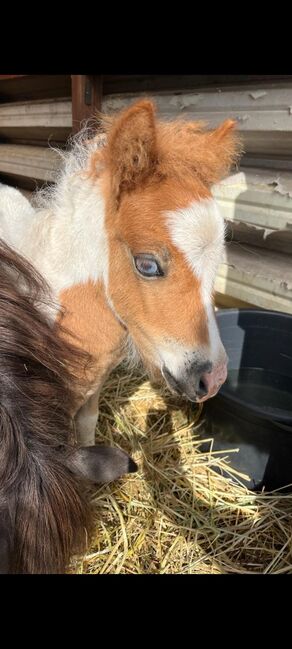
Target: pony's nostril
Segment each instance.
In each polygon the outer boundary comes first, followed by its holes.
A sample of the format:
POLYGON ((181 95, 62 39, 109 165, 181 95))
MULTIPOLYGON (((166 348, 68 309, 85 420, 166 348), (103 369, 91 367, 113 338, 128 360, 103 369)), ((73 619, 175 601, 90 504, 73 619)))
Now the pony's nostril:
POLYGON ((206 383, 204 379, 203 380, 202 376, 199 382, 198 390, 198 394, 201 398, 202 397, 208 394, 208 388, 206 383))

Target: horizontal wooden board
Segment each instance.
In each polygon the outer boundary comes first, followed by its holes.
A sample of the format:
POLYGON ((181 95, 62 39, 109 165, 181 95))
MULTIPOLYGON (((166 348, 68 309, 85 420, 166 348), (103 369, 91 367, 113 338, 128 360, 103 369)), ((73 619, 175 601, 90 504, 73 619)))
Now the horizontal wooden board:
POLYGON ((5 174, 10 174, 27 177, 44 181, 54 181, 58 167, 60 166, 60 155, 55 151, 49 148, 9 144, 0 144, 0 173, 5 174))
POLYGON ((233 243, 226 247, 226 259, 221 265, 216 278, 215 289, 217 293, 229 296, 262 308, 277 310, 292 313, 292 263, 291 256, 250 246, 246 247, 233 243))
POLYGON ((232 308, 257 308, 256 305, 251 304, 248 302, 240 300, 235 297, 234 297, 224 294, 215 293, 215 309, 232 308))
POLYGON ((289 151, 286 155, 281 153, 281 156, 277 156, 272 153, 259 155, 260 154, 252 153, 246 154, 242 157, 241 162, 241 167, 251 167, 256 168, 277 170, 288 171, 292 171, 292 150, 289 156, 289 151))
POLYGON ((259 169, 248 169, 232 175, 213 187, 212 192, 214 197, 220 202, 222 206, 225 205, 225 217, 234 220, 241 220, 241 212, 236 210, 239 203, 247 206, 244 216, 244 221, 255 225, 272 229, 283 229, 286 227, 292 228, 292 173, 272 172, 259 169))
POLYGON ((61 143, 66 141, 70 134, 72 129, 72 105, 71 100, 58 99, 54 100, 47 100, 26 102, 0 103, 0 139, 3 141, 15 141, 20 140, 23 142, 41 142, 45 144, 49 142, 61 143))
POLYGON ((292 172, 284 172, 277 170, 267 170, 250 168, 243 170, 239 173, 231 176, 213 188, 213 194, 218 202, 222 214, 227 221, 229 226, 228 238, 237 241, 292 254, 292 172))
POLYGON ((43 127, 72 127, 72 105, 71 100, 60 99, 50 100, 4 103, 0 103, 0 128, 7 127, 30 127, 34 126, 43 127))

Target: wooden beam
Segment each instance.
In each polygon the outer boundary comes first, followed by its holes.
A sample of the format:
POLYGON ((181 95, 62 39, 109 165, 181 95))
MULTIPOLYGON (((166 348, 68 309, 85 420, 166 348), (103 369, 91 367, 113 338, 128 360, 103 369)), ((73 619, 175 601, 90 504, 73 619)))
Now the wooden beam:
POLYGON ((187 75, 173 75, 169 74, 159 75, 141 75, 130 74, 126 75, 104 75, 103 82, 103 95, 128 92, 132 93, 143 92, 150 93, 155 92, 193 90, 197 88, 212 88, 220 86, 241 87, 245 85, 252 85, 263 82, 276 84, 285 80, 292 80, 292 75, 187 75))
POLYGON ((94 117, 96 111, 101 109, 102 93, 102 77, 99 75, 72 75, 72 127, 73 133, 78 132, 82 126, 83 121, 94 117))
POLYGON ((0 81, 3 80, 19 78, 21 78, 25 76, 28 76, 26 75, 0 75, 0 81))
MULTIPOLYGON (((257 308, 257 306, 248 302, 240 300, 235 297, 225 294, 215 293, 215 308, 219 309, 226 308, 257 308)), ((28 191, 26 191, 25 196, 30 200, 31 198, 28 191)), ((24 189, 23 192, 24 194, 24 189)))
POLYGON ((71 80, 70 75, 2 75, 0 78, 0 102, 21 101, 27 101, 35 99, 39 100, 51 98, 70 98, 71 94, 71 80))

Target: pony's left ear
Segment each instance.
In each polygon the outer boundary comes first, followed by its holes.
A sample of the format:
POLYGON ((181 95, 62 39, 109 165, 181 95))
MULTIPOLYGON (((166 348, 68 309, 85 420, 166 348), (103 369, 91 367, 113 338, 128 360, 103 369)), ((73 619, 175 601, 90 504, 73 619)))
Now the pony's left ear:
POLYGON ((157 162, 157 152, 155 118, 154 104, 149 100, 141 100, 129 108, 121 112, 112 122, 108 132, 108 138, 105 153, 106 160, 111 176, 112 190, 117 200, 123 190, 131 190, 154 172, 157 162))
POLYGON ((235 120, 227 119, 214 130, 210 131, 207 136, 209 141, 209 146, 214 155, 213 160, 213 173, 215 182, 219 181, 226 176, 227 176, 231 169, 232 165, 236 163, 242 152, 242 141, 235 129, 237 124, 235 120))

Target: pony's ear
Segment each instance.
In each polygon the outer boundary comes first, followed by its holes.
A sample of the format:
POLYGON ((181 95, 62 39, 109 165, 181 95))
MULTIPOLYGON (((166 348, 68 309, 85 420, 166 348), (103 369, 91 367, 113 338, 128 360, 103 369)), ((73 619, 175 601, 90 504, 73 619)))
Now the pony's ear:
POLYGON ((131 459, 129 455, 120 449, 104 446, 91 446, 89 447, 83 447, 77 450, 73 457, 73 470, 85 479, 95 483, 107 483, 115 480, 125 474, 136 472, 138 467, 135 462, 131 459))
POLYGON ((157 150, 154 105, 150 100, 141 100, 129 108, 121 112, 111 123, 108 133, 108 138, 105 153, 107 164, 110 170, 112 187, 115 198, 118 200, 121 191, 132 189, 151 174, 155 169, 157 158, 157 150))
POLYGON ((227 119, 214 130, 210 131, 207 136, 209 141, 208 144, 213 153, 212 159, 214 168, 213 171, 214 181, 216 182, 227 176, 230 171, 232 166, 238 159, 242 151, 242 142, 238 134, 235 130, 237 122, 231 119, 227 119))

